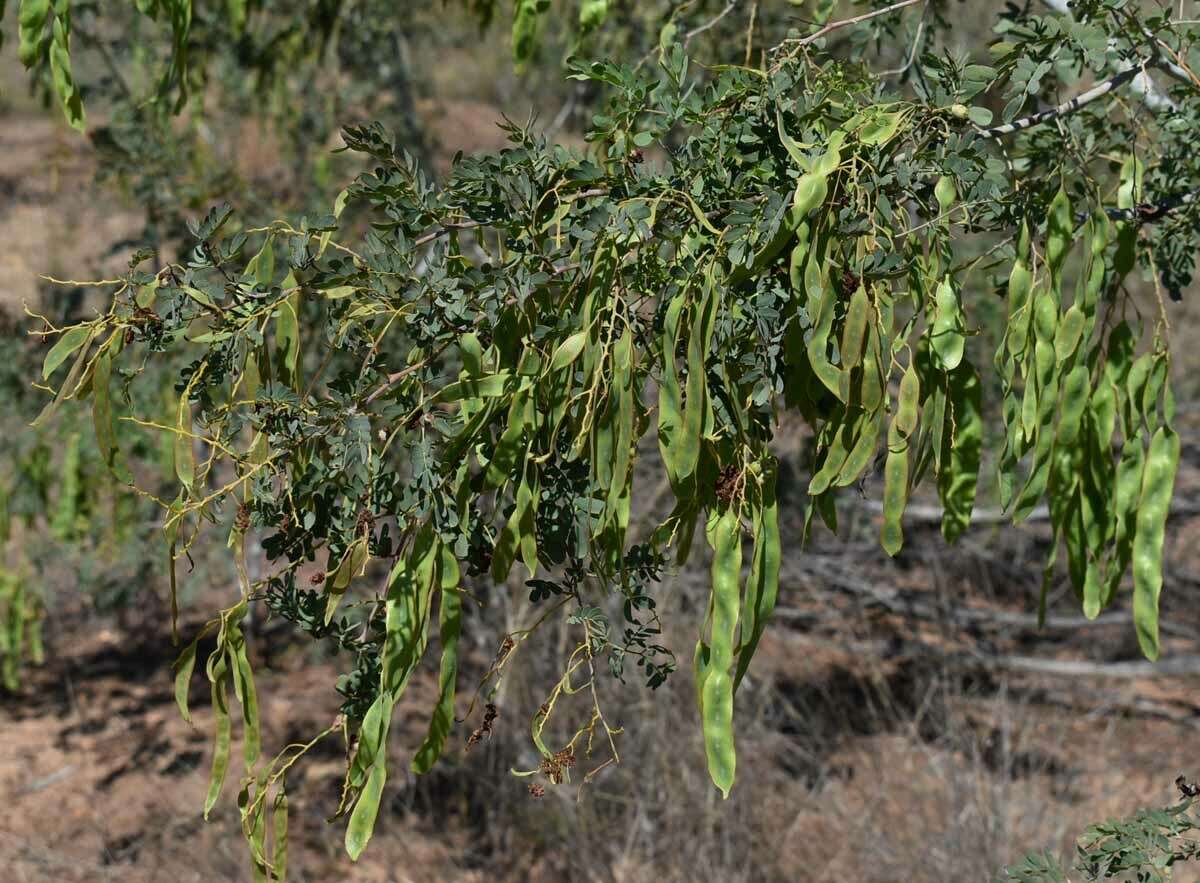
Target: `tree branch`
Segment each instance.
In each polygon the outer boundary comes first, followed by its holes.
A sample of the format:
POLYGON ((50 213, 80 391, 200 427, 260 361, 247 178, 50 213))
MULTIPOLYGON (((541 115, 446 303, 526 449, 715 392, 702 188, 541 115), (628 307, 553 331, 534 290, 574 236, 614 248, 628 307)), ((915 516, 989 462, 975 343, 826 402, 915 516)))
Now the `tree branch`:
MULTIPOLYGON (((485 222, 471 220, 460 222, 444 222, 436 229, 417 238, 413 243, 414 247, 423 246, 453 231, 472 229, 489 225, 485 222)), ((595 188, 562 195, 562 201, 572 201, 596 196, 605 195, 609 192, 607 188, 595 188)))
POLYGON ((472 229, 483 226, 483 222, 470 221, 466 222, 450 222, 444 223, 437 229, 419 237, 413 242, 415 248, 429 243, 453 231, 472 229))
POLYGON ((1200 200, 1200 188, 1173 195, 1157 202, 1143 203, 1128 209, 1106 209, 1106 214, 1111 220, 1122 221, 1137 221, 1143 223, 1153 222, 1178 209, 1192 204, 1200 200))
MULTIPOLYGON (((962 627, 972 626, 1022 629, 1042 632, 1052 629, 1071 630, 1129 624, 1132 616, 1128 610, 1113 610, 1090 620, 1082 616, 1047 615, 1039 627, 1038 615, 991 608, 955 606, 922 600, 911 592, 881 588, 876 580, 857 574, 850 568, 813 553, 807 553, 792 564, 785 561, 784 572, 787 580, 817 579, 822 586, 860 599, 868 606, 878 606, 895 615, 909 619, 947 622, 962 627)), ((1188 626, 1164 620, 1160 625, 1164 633, 1194 641, 1200 640, 1200 634, 1188 626)), ((774 613, 784 620, 807 620, 810 614, 800 608, 779 606, 774 613)))
MULTIPOLYGON (((1180 55, 1171 47, 1161 39, 1154 38, 1158 48, 1166 50, 1176 61, 1172 62, 1164 60, 1159 60, 1157 66, 1170 76, 1195 88, 1200 88, 1200 78, 1186 64, 1180 55)), ((1174 102, 1170 103, 1174 108, 1174 102)))
MULTIPOLYGON (((1175 103, 1164 93, 1157 86, 1143 68, 1133 78, 1132 89, 1139 94, 1145 104, 1153 111, 1177 109, 1175 103)), ((1069 18, 1073 17, 1068 0, 1043 0, 1044 4, 1052 10, 1069 18)), ((1164 62, 1160 59, 1153 59, 1151 63, 1164 69, 1173 76, 1187 76, 1181 68, 1164 62)), ((1115 51, 1117 47, 1115 37, 1108 42, 1108 51, 1115 51)))
POLYGON ((979 655, 971 658, 984 667, 997 668, 1049 675, 1078 677, 1101 677, 1130 679, 1169 676, 1194 676, 1200 674, 1200 655, 1184 655, 1165 658, 1156 662, 1142 661, 1131 661, 1100 663, 1077 660, 1049 659, 1016 655, 1003 655, 997 656, 979 655))
POLYGON ((981 134, 990 138, 1003 137, 1055 119, 1074 112, 1106 95, 1122 85, 1136 78, 1142 71, 1142 67, 1136 66, 1122 70, 1109 79, 1102 82, 1069 100, 1057 106, 1008 123, 986 129, 980 129, 981 134))

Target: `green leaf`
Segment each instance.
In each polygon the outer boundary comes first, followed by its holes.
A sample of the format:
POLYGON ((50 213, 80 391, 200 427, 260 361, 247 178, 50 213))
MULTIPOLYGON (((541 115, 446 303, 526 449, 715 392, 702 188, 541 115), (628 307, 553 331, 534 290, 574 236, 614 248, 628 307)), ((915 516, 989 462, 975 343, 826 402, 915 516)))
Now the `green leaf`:
POLYGON ((483 377, 471 377, 446 385, 437 396, 438 400, 449 403, 466 399, 492 398, 504 395, 510 390, 514 377, 510 371, 503 371, 483 377))
MULTIPOLYGON (((232 30, 237 34, 241 34, 245 29, 247 18, 247 4, 246 0, 226 0, 229 18, 232 30)), ((283 879, 281 875, 279 879, 283 879)))
POLYGON ((979 106, 971 106, 968 111, 968 118, 976 125, 980 127, 987 127, 991 125, 994 119, 993 114, 988 108, 979 106))
POLYGON ((686 303, 686 292, 673 296, 665 312, 662 344, 663 364, 659 386, 658 407, 658 438, 660 450, 670 483, 678 490, 682 481, 690 475, 699 456, 699 428, 684 421, 683 394, 678 373, 676 354, 681 315, 686 303))
POLYGON ((955 202, 957 198, 956 186, 952 177, 947 175, 942 175, 935 184, 934 192, 940 211, 943 215, 948 212, 955 202))
POLYGON ((242 707, 243 727, 243 751, 246 774, 251 774, 261 752, 261 742, 257 692, 247 652, 245 640, 240 629, 231 629, 230 651, 236 695, 242 707))
POLYGON ((288 828, 288 803, 283 781, 281 782, 273 807, 273 850, 271 864, 271 870, 275 880, 282 882, 287 880, 288 828))
POLYGON ((1067 252, 1072 244, 1074 227, 1068 197, 1064 188, 1060 188, 1050 205, 1048 212, 1046 251, 1046 259, 1052 275, 1056 277, 1060 274, 1067 252))
POLYGON ((887 454, 884 469, 883 512, 880 536, 881 545, 886 553, 893 557, 902 549, 904 539, 902 520, 907 501, 909 476, 909 443, 900 433, 894 418, 889 433, 887 454))
POLYGON ((763 470, 761 499, 753 510, 754 546, 751 569, 748 576, 741 620, 741 645, 738 651, 734 685, 735 692, 740 684, 754 655, 777 601, 782 553, 776 494, 777 467, 774 461, 768 461, 763 470))
POLYGON ((341 600, 353 579, 362 574, 370 557, 368 541, 361 536, 347 548, 326 584, 327 601, 325 613, 325 623, 329 625, 341 600))
POLYGON ((586 330, 574 333, 563 341, 556 349, 551 360, 550 371, 559 371, 573 363, 582 351, 587 341, 588 334, 586 330))
POLYGON ((390 576, 385 605, 385 636, 381 659, 381 688, 395 703, 403 692, 413 671, 424 655, 430 611, 435 570, 440 557, 440 545, 427 522, 419 531, 407 556, 396 564, 390 576))
POLYGON ((362 779, 356 787, 361 787, 348 824, 345 839, 345 848, 350 858, 357 862, 372 836, 387 777, 386 762, 386 747, 393 702, 385 692, 378 697, 365 718, 360 730, 359 747, 352 769, 361 770, 362 779))
POLYGON ((486 473, 487 484, 491 487, 499 487, 508 479, 520 458, 526 431, 532 427, 535 417, 534 401, 531 395, 523 391, 518 391, 514 396, 510 405, 507 425, 497 443, 486 473))
POLYGON ((259 252, 247 263, 245 273, 253 278, 258 286, 269 287, 274 278, 275 261, 273 244, 274 240, 273 236, 268 236, 259 252))

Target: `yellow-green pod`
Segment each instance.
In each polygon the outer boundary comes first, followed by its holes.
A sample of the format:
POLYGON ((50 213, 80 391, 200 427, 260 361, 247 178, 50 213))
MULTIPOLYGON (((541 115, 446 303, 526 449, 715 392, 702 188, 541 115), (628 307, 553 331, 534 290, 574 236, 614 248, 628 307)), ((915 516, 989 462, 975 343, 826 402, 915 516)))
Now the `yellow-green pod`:
POLYGON ((894 423, 897 433, 904 438, 910 437, 916 429, 918 420, 920 392, 920 380, 914 364, 911 360, 900 381, 898 403, 894 423))
POLYGON ((1152 437, 1145 463, 1140 497, 1136 515, 1136 528, 1133 541, 1134 621, 1140 646, 1145 656, 1153 661, 1159 654, 1158 607, 1163 578, 1164 531, 1180 457, 1180 438, 1170 427, 1160 427, 1152 437))
POLYGON ((704 743, 710 776, 724 797, 728 797, 734 781, 736 764, 733 728, 733 681, 731 675, 740 602, 739 586, 741 565, 740 518, 736 507, 730 505, 719 517, 713 531, 714 555, 712 565, 712 629, 707 672, 701 688, 704 743))
POLYGON ((844 323, 841 350, 841 366, 845 370, 857 367, 861 359, 870 306, 866 288, 861 283, 852 296, 848 305, 844 323))
POLYGON ((935 185, 934 194, 939 206, 941 213, 947 212, 953 205, 957 198, 957 193, 954 181, 952 177, 947 175, 941 175, 935 185))
POLYGON ((794 217, 804 219, 814 210, 823 204, 828 194, 828 181, 826 175, 810 172, 800 176, 793 200, 793 209, 794 217))
POLYGON ((903 546, 903 535, 902 518, 907 501, 909 472, 909 444, 899 433, 894 421, 889 433, 888 451, 884 469, 883 513, 880 537, 881 545, 887 554, 894 557, 903 546))

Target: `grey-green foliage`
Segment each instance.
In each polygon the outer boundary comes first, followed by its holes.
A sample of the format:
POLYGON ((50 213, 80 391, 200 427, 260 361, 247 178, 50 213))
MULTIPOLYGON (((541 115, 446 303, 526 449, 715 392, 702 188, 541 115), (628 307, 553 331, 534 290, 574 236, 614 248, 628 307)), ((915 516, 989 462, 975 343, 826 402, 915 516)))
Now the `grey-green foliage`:
POLYGON ((1080 877, 1068 877, 1060 863, 1049 853, 1028 855, 1017 865, 1006 867, 994 883, 1064 883, 1067 879, 1089 881, 1116 880, 1135 880, 1141 883, 1165 883, 1174 879, 1175 866, 1200 858, 1200 841, 1194 838, 1200 827, 1200 821, 1192 811, 1193 799, 1187 798, 1174 806, 1158 809, 1143 809, 1128 817, 1091 825, 1079 839, 1072 868, 1080 877))
MULTIPOLYGON (((509 148, 457 161, 439 184, 378 125, 347 127, 342 139, 367 167, 325 212, 253 227, 224 204, 191 225, 192 248, 180 262, 146 267, 145 254, 107 291, 110 309, 70 331, 45 372, 59 386, 43 420, 69 401, 90 400, 102 437, 120 408, 102 387, 119 375, 136 387, 146 366, 171 354, 181 366, 166 433, 173 441, 176 488, 162 499, 173 563, 217 525, 234 558, 243 597, 209 624, 222 638, 206 669, 219 719, 210 807, 231 756, 230 682, 247 718, 242 821, 258 868, 268 866, 266 806, 278 806, 291 747, 268 763, 259 758, 252 673, 241 657, 236 618, 261 602, 305 633, 355 656, 340 687, 348 762, 339 815, 349 816, 345 847, 357 857, 370 839, 396 748, 387 743, 391 716, 430 643, 432 613, 487 596, 488 585, 523 578, 541 612, 533 628, 508 636, 478 690, 490 699, 510 657, 556 613, 576 642, 531 729, 541 778, 556 786, 586 761, 592 774, 616 757, 617 728, 606 719, 593 688, 598 668, 658 685, 676 669, 676 654, 663 643, 654 594, 668 567, 688 561, 701 529, 714 551, 707 620, 693 654, 708 773, 725 794, 735 781, 735 692, 773 607, 779 580, 774 438, 784 410, 806 421, 813 437, 807 532, 815 515, 836 530, 838 493, 884 473, 882 545, 903 555, 903 509, 922 478, 937 485, 947 540, 969 530, 983 462, 985 352, 993 349, 1003 439, 995 491, 1018 521, 1045 500, 1054 534, 1045 589, 1064 551, 1067 575, 1088 617, 1116 601, 1132 567, 1137 633, 1145 655, 1155 658, 1164 530, 1177 460, 1167 301, 1141 302, 1124 280, 1137 262, 1158 266, 1143 221, 1194 209, 1175 192, 1146 194, 1138 163, 1173 162, 1180 187, 1200 179, 1171 120, 1145 121, 1114 88, 1056 111, 1019 118, 1028 105, 1106 66, 1094 37, 1139 52, 1147 39, 1117 3, 1079 2, 1074 26, 1008 9, 989 65, 928 53, 912 90, 844 62, 798 31, 745 63, 700 70, 669 33, 653 63, 572 62, 567 75, 608 96, 581 151, 547 143, 528 128, 508 124, 509 148), (663 465, 674 507, 655 525, 634 516, 634 466, 645 457, 663 465), (981 287, 1012 298, 998 339, 981 340, 976 297, 981 287), (256 533, 269 564, 263 578, 250 580, 245 538, 256 533), (300 566, 318 560, 317 582, 297 587, 300 566), (989 130, 985 104, 1003 101, 1002 125, 989 130), (582 724, 567 725, 560 709, 580 703, 582 724), (611 622, 601 603, 616 595, 622 621, 611 622)), ((457 671, 449 626, 433 738, 440 742, 457 671)), ((1154 39, 1186 41, 1187 27, 1152 19, 1154 39)), ((1181 84, 1170 99, 1193 115, 1200 104, 1181 84)), ((116 472, 122 453, 105 444, 104 459, 116 472)), ((184 700, 192 651, 180 659, 184 700)))

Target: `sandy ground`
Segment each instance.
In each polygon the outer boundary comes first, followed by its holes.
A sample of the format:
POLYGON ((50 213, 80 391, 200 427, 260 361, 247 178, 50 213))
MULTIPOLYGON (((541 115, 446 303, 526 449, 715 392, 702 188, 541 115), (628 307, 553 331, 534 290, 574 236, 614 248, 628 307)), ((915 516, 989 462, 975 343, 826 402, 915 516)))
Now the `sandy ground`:
MULTIPOLYGON (((895 635, 945 641, 936 622, 915 626, 849 605, 837 636, 807 630, 809 587, 797 578, 785 586, 784 604, 797 614, 778 623, 764 642, 757 674, 768 685, 762 707, 746 710, 754 741, 739 763, 739 776, 772 784, 744 797, 714 824, 757 825, 765 842, 741 880, 888 881, 986 879, 986 871, 1038 844, 1066 847, 1088 821, 1172 800, 1175 775, 1200 778, 1195 750, 1200 722, 1199 677, 1129 681, 1000 677, 953 685, 953 709, 939 708, 933 690, 938 678, 911 661, 888 661, 895 635)), ((234 770, 210 822, 199 815, 208 776, 210 717, 201 673, 193 683, 194 727, 181 720, 173 703, 168 630, 153 612, 118 625, 69 611, 59 617, 48 666, 31 674, 19 695, 0 697, 0 879, 28 883, 59 881, 249 881, 238 823, 234 770)), ((138 215, 94 194, 88 145, 57 122, 32 115, 0 116, 0 309, 15 310, 44 296, 36 276, 105 275, 124 266, 124 254, 106 255, 106 245, 138 230, 138 215)), ((342 826, 325 824, 337 804, 344 758, 335 739, 299 766, 292 782, 292 879, 415 883, 502 878, 472 851, 473 828, 448 810, 431 815, 412 812, 411 779, 397 775, 372 847, 356 866, 341 851, 342 826)), ((686 867, 661 848, 654 866, 631 846, 627 858, 603 862, 569 851, 551 829, 559 820, 549 802, 544 812, 524 818, 502 879, 615 881, 713 879, 704 866, 686 867)), ((331 665, 283 645, 257 648, 265 746, 278 747, 326 727, 337 709, 331 665)), ((859 566, 881 588, 901 588, 931 601, 983 602, 1011 612, 1028 612, 1027 591, 1004 597, 993 584, 1005 580, 993 558, 965 556, 970 566, 936 566, 923 556, 900 567, 869 559, 859 566)), ((1169 539, 1168 616, 1197 621, 1200 517, 1173 519, 1169 539)), ((1128 659, 1128 625, 1112 631, 1006 639, 1008 651, 1068 658, 1128 659)), ((416 682, 394 730, 398 744, 414 744, 436 682, 428 670, 416 682)), ((692 763, 696 749, 668 709, 637 723, 679 753, 670 763, 692 763)), ((488 145, 498 131, 479 122, 487 107, 450 107, 439 123, 488 145)), ((648 831, 668 829, 666 798, 630 811, 648 831)), ((1198 500, 1195 456, 1180 499, 1198 500)), ((1197 653, 1197 641, 1176 639, 1170 653, 1197 653)), ((522 791, 525 783, 498 775, 499 787, 522 791)))

